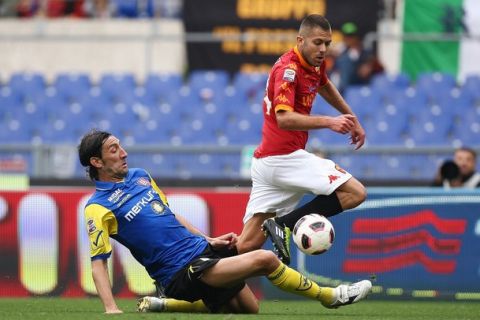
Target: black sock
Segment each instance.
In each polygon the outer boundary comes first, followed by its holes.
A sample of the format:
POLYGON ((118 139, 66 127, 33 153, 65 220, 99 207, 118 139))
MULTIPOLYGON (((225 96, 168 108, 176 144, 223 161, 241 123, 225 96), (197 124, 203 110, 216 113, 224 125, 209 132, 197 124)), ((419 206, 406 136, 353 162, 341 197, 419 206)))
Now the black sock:
POLYGON ((341 206, 340 202, 335 192, 331 193, 333 194, 327 195, 319 195, 309 202, 304 205, 281 217, 276 217, 275 220, 278 224, 287 226, 292 230, 295 224, 299 219, 308 214, 315 213, 322 215, 326 217, 330 217, 342 212, 343 210, 341 206))

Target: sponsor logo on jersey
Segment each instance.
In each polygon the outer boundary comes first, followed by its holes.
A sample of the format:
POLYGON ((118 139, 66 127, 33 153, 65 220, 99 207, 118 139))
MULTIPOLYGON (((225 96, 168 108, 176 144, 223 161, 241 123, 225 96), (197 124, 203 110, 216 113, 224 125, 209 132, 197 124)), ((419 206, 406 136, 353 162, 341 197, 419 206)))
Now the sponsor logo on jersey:
POLYGON ((138 179, 136 183, 139 185, 144 186, 150 186, 151 184, 149 180, 146 178, 142 177, 138 179))
POLYGON ((295 79, 295 74, 296 74, 295 70, 291 69, 285 69, 283 76, 283 80, 290 82, 293 82, 295 79))
POLYGON ((133 206, 132 207, 124 216, 125 219, 130 222, 134 217, 140 213, 143 208, 147 206, 150 202, 150 201, 154 199, 154 193, 156 193, 152 190, 149 190, 145 196, 144 196, 133 206))
POLYGON ((275 102, 276 101, 283 103, 288 103, 289 101, 289 100, 284 94, 280 94, 275 98, 275 102))
POLYGON ((88 219, 87 223, 88 233, 90 234, 96 231, 96 228, 94 220, 90 218, 91 219, 88 219))
POLYGON ((116 207, 118 208, 122 206, 127 200, 131 198, 131 194, 125 194, 125 196, 117 203, 116 207))
POLYGON ((124 193, 124 191, 120 189, 117 189, 109 196, 108 200, 109 202, 114 203, 118 202, 121 197, 124 193))
POLYGON ((154 212, 158 214, 162 214, 164 211, 164 205, 159 201, 156 200, 151 202, 151 207, 154 212))

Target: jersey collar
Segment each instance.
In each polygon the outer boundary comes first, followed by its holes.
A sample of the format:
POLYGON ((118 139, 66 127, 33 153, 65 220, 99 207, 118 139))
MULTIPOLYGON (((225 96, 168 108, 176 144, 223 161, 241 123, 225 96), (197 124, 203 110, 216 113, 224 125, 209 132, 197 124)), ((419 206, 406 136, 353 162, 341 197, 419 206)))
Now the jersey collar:
POLYGON ((304 59, 302 55, 299 51, 297 46, 295 46, 294 49, 294 51, 298 58, 302 66, 303 67, 308 70, 311 71, 315 72, 319 70, 319 67, 315 67, 311 65, 304 59))
POLYGON ((300 61, 301 65, 305 68, 308 69, 312 69, 312 67, 303 57, 299 51, 297 46, 295 46, 294 49, 294 51, 300 61))
POLYGON ((111 190, 114 188, 119 186, 119 184, 123 184, 130 179, 131 172, 129 170, 124 180, 119 182, 101 181, 95 180, 95 185, 97 190, 104 191, 111 190))

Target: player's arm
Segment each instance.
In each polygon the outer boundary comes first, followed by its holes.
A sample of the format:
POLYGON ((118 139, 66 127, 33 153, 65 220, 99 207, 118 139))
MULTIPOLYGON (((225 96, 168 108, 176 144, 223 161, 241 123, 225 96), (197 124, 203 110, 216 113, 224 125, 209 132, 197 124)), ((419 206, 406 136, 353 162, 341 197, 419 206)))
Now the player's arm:
POLYGON ((96 288, 98 294, 104 306, 106 313, 123 313, 117 306, 114 300, 107 267, 107 259, 111 256, 112 247, 109 238, 110 234, 116 234, 118 230, 118 224, 112 212, 108 209, 98 204, 90 204, 85 209, 85 217, 90 244, 90 248, 92 275, 96 288))
MULTIPOLYGON (((332 106, 339 111, 342 115, 354 115, 353 111, 332 82, 329 79, 326 84, 320 87, 318 90, 319 95, 332 106)), ((354 123, 354 127, 350 130, 352 139, 351 143, 356 145, 355 149, 359 149, 364 144, 365 140, 365 132, 359 121, 357 117, 353 118, 354 123)))
POLYGON ((118 307, 114 299, 109 278, 107 263, 107 259, 94 259, 91 264, 93 278, 96 288, 97 292, 103 304, 105 309, 105 313, 109 314, 116 313, 123 313, 118 307))
POLYGON ((342 115, 335 117, 316 115, 307 115, 301 114, 292 110, 277 109, 276 114, 276 118, 278 127, 284 130, 301 130, 305 131, 313 129, 320 129, 327 128, 339 133, 345 134, 351 131, 354 126, 354 115, 342 115))
POLYGON ((214 247, 220 247, 229 246, 231 247, 235 245, 237 241, 237 235, 232 232, 222 235, 218 237, 210 237, 204 234, 198 229, 194 226, 185 218, 178 214, 175 214, 176 219, 192 233, 203 237, 214 247))

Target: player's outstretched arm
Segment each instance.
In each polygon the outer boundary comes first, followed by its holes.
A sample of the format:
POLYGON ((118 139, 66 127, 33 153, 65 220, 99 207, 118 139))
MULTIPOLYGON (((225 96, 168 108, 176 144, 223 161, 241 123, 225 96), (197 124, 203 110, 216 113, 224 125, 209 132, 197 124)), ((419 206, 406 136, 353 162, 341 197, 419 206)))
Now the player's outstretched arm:
POLYGON ((107 265, 107 260, 97 259, 98 260, 93 260, 91 265, 92 269, 92 274, 95 285, 100 298, 101 299, 105 309, 105 313, 110 314, 123 313, 123 311, 118 308, 114 299, 111 287, 107 265))
MULTIPOLYGON (((327 84, 319 88, 318 92, 327 102, 341 113, 354 115, 353 111, 348 104, 344 99, 335 86, 331 81, 328 81, 327 84)), ((355 145, 355 150, 356 150, 362 147, 365 141, 365 132, 363 128, 357 118, 355 116, 355 124, 351 130, 351 143, 355 145)))

